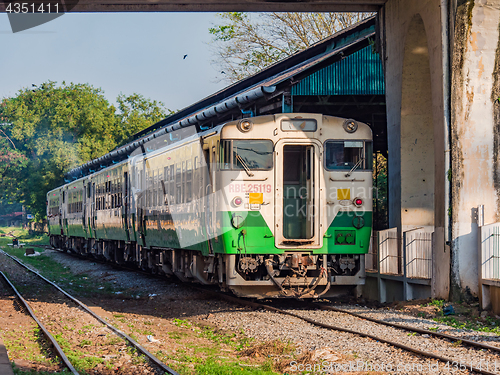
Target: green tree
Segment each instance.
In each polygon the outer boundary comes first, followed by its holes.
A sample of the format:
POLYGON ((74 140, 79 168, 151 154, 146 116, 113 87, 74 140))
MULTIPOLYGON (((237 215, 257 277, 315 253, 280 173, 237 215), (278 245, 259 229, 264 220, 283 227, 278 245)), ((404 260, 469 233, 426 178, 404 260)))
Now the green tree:
POLYGON ((38 219, 45 217, 45 208, 46 192, 64 182, 64 173, 81 164, 103 155, 118 146, 132 134, 152 124, 165 116, 166 111, 161 104, 144 98, 136 94, 126 97, 121 95, 118 99, 119 111, 106 100, 101 90, 86 84, 63 83, 59 86, 54 82, 49 81, 37 87, 21 89, 15 97, 3 99, 0 109, 1 128, 0 137, 0 185, 1 197, 22 203, 33 212, 38 219))
MULTIPOLYGON (((67 84, 63 82, 61 87, 50 81, 38 87, 21 89, 16 97, 4 99, 1 108, 1 115, 5 124, 4 131, 18 152, 26 158, 26 162, 16 171, 8 170, 7 174, 10 179, 1 182, 2 187, 9 181, 17 181, 17 189, 3 190, 17 201, 24 204, 32 210, 39 219, 45 215, 46 192, 63 181, 63 174, 69 169, 83 162, 101 155, 116 146, 114 131, 117 123, 114 107, 105 99, 100 90, 85 84, 67 84)), ((4 154, 13 152, 7 150, 5 141, 2 148, 4 154)))
POLYGON ((282 59, 308 47, 317 42, 371 15, 371 13, 300 13, 296 12, 280 13, 254 13, 229 12, 218 14, 223 24, 212 27, 209 31, 212 36, 212 47, 215 57, 213 61, 224 75, 224 79, 230 82, 234 82, 251 75, 282 59))
POLYGON ((373 170, 373 184, 374 188, 373 197, 374 216, 373 219, 374 229, 378 230, 387 229, 388 227, 388 160, 380 153, 375 153, 375 160, 373 170))
MULTIPOLYGON (((16 148, 12 141, 8 137, 6 134, 0 140, 0 177, 2 192, 2 196, 11 196, 16 194, 19 188, 17 178, 28 163, 28 158, 16 148)), ((1 133, 5 134, 4 130, 0 132, 1 133)))
POLYGON ((132 135, 165 118, 174 112, 168 109, 167 109, 163 103, 148 99, 139 94, 134 94, 127 96, 120 94, 117 99, 119 112, 117 115, 119 123, 117 137, 120 143, 127 141, 132 135))

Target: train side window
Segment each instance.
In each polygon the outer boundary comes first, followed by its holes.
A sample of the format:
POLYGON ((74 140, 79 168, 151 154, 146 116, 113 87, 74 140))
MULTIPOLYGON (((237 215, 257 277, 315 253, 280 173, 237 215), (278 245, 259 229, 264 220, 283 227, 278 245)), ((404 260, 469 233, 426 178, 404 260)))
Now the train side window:
POLYGON ((365 142, 361 140, 345 140, 339 141, 329 140, 324 143, 325 153, 325 169, 330 170, 349 170, 355 166, 356 166, 360 169, 370 169, 370 164, 371 156, 367 158, 368 154, 371 154, 371 142, 366 142, 368 147, 365 147, 365 142))
POLYGON ((172 202, 169 201, 169 204, 174 202, 175 190, 174 171, 174 165, 172 164, 169 169, 169 197, 172 202))
POLYGON ((231 158, 232 154, 231 151, 232 145, 232 141, 228 140, 224 140, 219 144, 221 145, 220 154, 220 169, 232 169, 232 167, 233 163, 231 158))
POLYGON ((221 145, 220 147, 220 142, 221 141, 217 140, 217 146, 214 151, 214 169, 215 167, 217 171, 218 170, 220 169, 220 155, 221 155, 220 151, 221 145), (217 161, 219 162, 216 162, 217 161))
POLYGON ((176 194, 175 203, 180 204, 178 203, 182 203, 182 177, 181 168, 180 164, 177 164, 175 180, 176 187, 176 194))
POLYGON ((184 161, 182 162, 181 177, 181 192, 182 190, 181 197, 181 203, 185 203, 186 201, 186 185, 185 187, 186 179, 186 162, 184 161))
POLYGON ((191 202, 192 200, 192 178, 193 174, 191 161, 189 159, 186 164, 186 179, 185 184, 186 188, 185 197, 186 202, 191 202))
POLYGON ((155 174, 153 171, 153 183, 152 187, 153 191, 153 206, 155 206, 156 208, 158 201, 158 182, 157 184, 158 177, 158 173, 155 174))
POLYGON ((365 141, 365 164, 364 168, 370 170, 374 169, 373 168, 373 142, 365 141))

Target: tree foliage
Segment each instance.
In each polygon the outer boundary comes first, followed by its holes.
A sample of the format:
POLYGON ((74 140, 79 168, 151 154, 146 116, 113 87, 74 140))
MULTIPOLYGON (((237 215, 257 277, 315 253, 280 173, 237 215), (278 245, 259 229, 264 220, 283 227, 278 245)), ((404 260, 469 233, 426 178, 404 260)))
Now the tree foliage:
POLYGON ((120 142, 124 142, 134 134, 140 131, 172 114, 173 111, 166 109, 162 103, 154 100, 152 101, 139 94, 135 94, 127 96, 120 94, 117 99, 119 113, 117 114, 119 126, 117 137, 120 139, 120 142))
POLYGON ((374 155, 376 157, 373 170, 373 184, 374 188, 373 199, 374 215, 373 219, 374 229, 380 230, 388 228, 388 160, 380 152, 374 155))
POLYGON ((10 199, 22 203, 39 218, 45 216, 45 208, 46 192, 63 182, 64 173, 81 164, 107 153, 126 140, 138 130, 166 116, 167 111, 162 104, 144 98, 136 94, 127 97, 120 95, 118 99, 119 111, 105 99, 101 90, 86 84, 67 84, 63 82, 60 86, 50 81, 39 86, 20 90, 15 97, 3 99, 0 109, 0 167, 0 198, 10 199))
POLYGON ((208 30, 212 36, 212 46, 215 57, 214 62, 221 70, 226 80, 234 82, 249 76, 282 59, 308 47, 317 42, 371 15, 367 13, 300 13, 296 12, 282 13, 263 13, 259 14, 235 12, 219 13, 222 24, 213 27, 208 30))

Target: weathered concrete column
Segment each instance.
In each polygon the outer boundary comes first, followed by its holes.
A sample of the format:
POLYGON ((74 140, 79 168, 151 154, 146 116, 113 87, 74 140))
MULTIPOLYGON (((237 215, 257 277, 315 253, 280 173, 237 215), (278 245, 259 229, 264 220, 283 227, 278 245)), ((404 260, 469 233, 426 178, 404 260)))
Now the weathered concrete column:
POLYGON ((419 13, 410 20, 406 36, 403 61, 400 124, 401 150, 401 225, 403 230, 421 226, 434 226, 434 176, 435 172, 434 153, 434 128, 432 106, 431 77, 430 70, 428 44, 424 23, 419 13))
POLYGON ((452 112, 452 282, 453 298, 458 299, 478 294, 478 228, 474 213, 477 206, 484 205, 484 223, 500 221, 500 209, 499 194, 500 188, 499 139, 499 105, 496 100, 500 94, 499 85, 499 36, 500 0, 468 0, 457 6, 453 47, 452 112))
POLYGON ((402 0, 389 0, 383 8, 383 28, 386 87, 386 96, 388 123, 389 165, 389 227, 397 227, 400 235, 404 229, 419 226, 434 226, 435 238, 433 249, 433 261, 440 267, 433 272, 440 277, 433 278, 432 295, 436 297, 447 298, 449 291, 449 254, 446 250, 444 237, 445 229, 445 170, 446 146, 445 131, 448 125, 444 111, 446 105, 444 91, 446 80, 442 46, 446 41, 447 19, 442 20, 441 0, 406 1, 402 0))

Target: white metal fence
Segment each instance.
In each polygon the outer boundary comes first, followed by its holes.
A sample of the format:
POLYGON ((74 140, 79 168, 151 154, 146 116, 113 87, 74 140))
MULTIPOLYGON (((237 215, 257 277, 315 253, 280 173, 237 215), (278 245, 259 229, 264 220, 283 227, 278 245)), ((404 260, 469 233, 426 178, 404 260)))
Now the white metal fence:
POLYGON ((482 279, 493 280, 500 280, 500 223, 496 223, 492 224, 481 226, 481 232, 480 261, 481 273, 482 279))
POLYGON ((393 275, 401 274, 401 258, 398 253, 398 241, 397 228, 392 228, 382 231, 378 231, 376 236, 377 240, 378 251, 379 257, 378 256, 379 267, 378 269, 380 273, 387 274, 395 274, 393 275))
POLYGON ((398 237, 397 228, 390 228, 390 229, 379 231, 373 233, 371 245, 368 253, 365 258, 365 266, 367 270, 377 271, 381 274, 406 276, 407 278, 432 279, 432 240, 433 233, 427 228, 419 228, 403 232, 400 248, 398 245, 398 237))
POLYGON ((404 258, 406 270, 406 277, 411 278, 432 279, 432 233, 421 229, 417 229, 409 231, 403 233, 404 254, 404 258))

